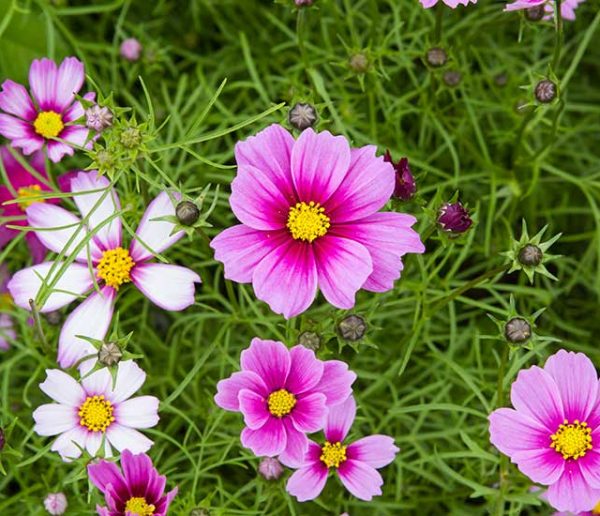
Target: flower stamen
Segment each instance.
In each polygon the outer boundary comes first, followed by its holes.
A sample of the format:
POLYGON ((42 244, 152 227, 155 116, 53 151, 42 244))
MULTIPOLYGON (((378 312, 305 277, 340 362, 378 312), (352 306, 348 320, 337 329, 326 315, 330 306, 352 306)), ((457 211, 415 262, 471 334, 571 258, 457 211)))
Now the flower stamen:
POLYGON ((135 265, 135 263, 127 250, 120 247, 104 252, 100 261, 97 267, 97 271, 98 277, 104 281, 109 286, 117 290, 123 283, 127 283, 131 281, 130 272, 135 265))
POLYGON ((152 516, 155 510, 155 506, 146 502, 145 498, 141 497, 132 497, 126 502, 125 509, 125 513, 126 513, 138 516, 152 516))
POLYGON ((591 429, 586 422, 582 422, 575 420, 572 424, 565 419, 563 423, 559 425, 558 430, 550 436, 552 441, 550 447, 562 455, 565 460, 571 459, 576 460, 585 456, 587 452, 593 448, 592 443, 591 429))
POLYGON ((300 202, 289 208, 287 227, 295 240, 302 240, 311 243, 317 238, 325 235, 330 226, 330 219, 324 212, 324 208, 313 201, 308 202, 310 203, 300 202))
POLYGON ((33 124, 35 132, 47 139, 56 137, 61 133, 64 128, 64 124, 61 115, 53 111, 45 111, 39 113, 33 124))
POLYGON ((276 417, 280 418, 289 414, 295 406, 297 402, 296 397, 291 393, 285 389, 281 389, 271 393, 267 400, 269 412, 276 417))
POLYGON ((110 401, 105 399, 105 395, 96 395, 91 397, 88 396, 85 401, 81 406, 78 412, 80 419, 80 425, 85 427, 92 432, 105 432, 108 427, 116 420, 113 414, 114 409, 110 401))
POLYGON ((346 447, 340 442, 331 443, 328 441, 321 447, 321 453, 320 460, 329 468, 334 467, 339 468, 340 464, 347 460, 346 451, 346 447))

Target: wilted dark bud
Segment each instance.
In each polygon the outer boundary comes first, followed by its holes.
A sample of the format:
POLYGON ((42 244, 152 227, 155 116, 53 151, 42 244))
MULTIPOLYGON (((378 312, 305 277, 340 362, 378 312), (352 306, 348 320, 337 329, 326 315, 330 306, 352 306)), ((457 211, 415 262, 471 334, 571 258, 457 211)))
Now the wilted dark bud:
POLYGON ((542 103, 549 103, 555 99, 557 91, 555 83, 547 79, 545 79, 537 83, 535 90, 535 96, 538 101, 542 103))
POLYGON ((186 226, 190 226, 197 222, 200 216, 200 212, 196 204, 190 201, 180 201, 177 205, 175 210, 176 216, 181 224, 186 226))
POLYGON ((0 426, 0 452, 4 449, 5 443, 5 436, 4 431, 0 426))
POLYGON ((288 120, 291 126, 301 131, 309 127, 313 127, 317 119, 317 115, 315 107, 307 103, 296 103, 289 111, 288 116, 288 120))
POLYGON ((275 458, 269 457, 265 457, 261 459, 259 464, 258 469, 259 474, 267 480, 276 480, 280 478, 284 472, 284 469, 280 461, 275 458))
POLYGON ((458 86, 462 78, 462 76, 460 72, 456 71, 446 71, 443 75, 443 80, 446 85, 450 87, 454 87, 458 86))
POLYGON ((458 201, 454 203, 445 203, 439 211, 438 222, 444 231, 455 233, 463 233, 469 229, 472 224, 472 220, 466 208, 462 204, 462 203, 458 201))
POLYGON ((535 267, 541 263, 543 258, 543 252, 539 246, 532 244, 528 244, 521 248, 518 254, 518 260, 522 265, 535 267))
POLYGON ((301 333, 298 339, 298 344, 303 346, 316 352, 319 349, 321 341, 320 336, 315 332, 310 331, 306 331, 301 333))
POLYGON ((367 329, 367 325, 362 317, 355 315, 349 315, 339 323, 338 327, 340 334, 344 339, 352 342, 360 340, 365 334, 367 329))
POLYGON ((85 111, 86 121, 86 126, 90 129, 100 132, 112 125, 113 115, 108 107, 101 107, 97 105, 92 106, 85 111))
POLYGON ((545 5, 539 5, 526 9, 525 14, 526 18, 530 21, 540 21, 544 17, 545 13, 545 5))
POLYGON ((433 47, 427 51, 426 56, 426 60, 429 65, 436 68, 444 66, 446 64, 448 57, 446 52, 441 48, 437 47, 433 47))
POLYGON ((497 86, 502 87, 506 86, 506 85, 508 81, 508 77, 506 73, 502 72, 500 73, 499 73, 494 77, 494 81, 497 86))
POLYGON ((384 161, 391 163, 393 165, 395 172, 395 186, 393 196, 394 197, 404 201, 410 200, 414 195, 416 191, 416 183, 409 166, 408 159, 405 157, 402 158, 395 164, 388 149, 384 156, 384 161))
POLYGON ((123 355, 121 349, 116 343, 109 342, 107 343, 103 343, 99 350, 98 355, 98 360, 102 365, 110 367, 117 364, 121 359, 123 355))
POLYGON ((53 311, 45 314, 45 317, 47 321, 50 325, 56 326, 62 323, 62 314, 58 311, 53 311))
POLYGON ((510 342, 516 344, 521 344, 527 341, 531 337, 532 331, 531 326, 527 320, 519 317, 514 317, 507 322, 504 330, 505 338, 510 342))
POLYGON ((142 137, 140 130, 136 127, 129 127, 124 130, 121 134, 120 139, 121 144, 126 148, 130 149, 134 149, 138 147, 141 143, 142 137))
POLYGON ((363 74, 367 72, 370 66, 369 58, 363 53, 358 53, 353 55, 352 55, 349 61, 349 65, 352 70, 358 74, 363 74))

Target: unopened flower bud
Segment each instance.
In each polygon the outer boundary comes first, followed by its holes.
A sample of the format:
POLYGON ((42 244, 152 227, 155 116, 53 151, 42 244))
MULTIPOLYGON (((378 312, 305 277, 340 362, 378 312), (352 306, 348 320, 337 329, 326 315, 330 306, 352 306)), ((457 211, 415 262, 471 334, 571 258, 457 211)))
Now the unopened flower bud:
POLYGON ((315 332, 311 331, 306 331, 301 333, 298 339, 298 344, 303 346, 308 349, 315 351, 319 349, 321 340, 319 335, 315 332))
POLYGON ((121 144, 125 147, 129 149, 133 149, 137 148, 140 144, 142 138, 140 130, 136 127, 128 127, 121 133, 120 140, 121 144))
POLYGON ((120 55, 125 59, 129 61, 136 61, 140 58, 142 50, 142 46, 140 42, 135 38, 128 38, 123 41, 120 47, 120 55))
POLYGON ((289 111, 288 116, 288 120, 291 126, 301 131, 309 127, 313 127, 317 119, 317 115, 315 107, 307 103, 296 103, 289 111))
POLYGON ((186 226, 190 226, 197 222, 199 218, 200 214, 199 208, 196 205, 196 204, 190 201, 182 201, 177 204, 175 210, 176 216, 181 224, 186 226))
POLYGON ((98 360, 102 365, 110 367, 117 364, 122 358, 123 354, 120 348, 117 344, 112 342, 103 343, 98 352, 98 360))
POLYGON ((460 72, 452 70, 448 70, 443 75, 443 80, 446 85, 450 87, 454 87, 458 86, 462 78, 462 76, 460 72))
POLYGON ((0 452, 4 449, 5 443, 5 436, 4 431, 0 426, 0 452))
POLYGON ((414 195, 416 191, 416 184, 408 163, 408 159, 405 157, 402 158, 395 164, 388 149, 384 156, 384 161, 391 163, 393 165, 395 172, 395 187, 392 195, 396 198, 405 201, 410 200, 414 195))
POLYGON ((544 17, 545 13, 545 6, 542 4, 529 8, 525 10, 525 14, 526 18, 530 21, 535 21, 533 22, 540 21, 544 17))
POLYGON ((86 119, 86 127, 95 131, 100 132, 112 125, 113 115, 109 108, 105 106, 102 107, 96 104, 92 106, 85 111, 86 119))
POLYGON ((537 245, 531 244, 527 244, 523 247, 522 247, 518 254, 518 260, 522 265, 535 267, 541 263, 543 258, 543 251, 537 245))
POLYGON ((547 79, 539 81, 535 88, 535 96, 538 101, 542 103, 550 103, 556 96, 557 91, 555 83, 547 79))
POLYGON ((342 337, 346 340, 353 342, 360 340, 366 334, 367 326, 363 318, 357 315, 349 315, 340 322, 338 326, 339 331, 342 337))
POLYGON ((357 53, 352 55, 349 61, 349 66, 355 73, 359 74, 363 74, 367 72, 370 66, 369 58, 363 53, 357 53))
POLYGON ((507 322, 504 330, 505 338, 510 342, 516 344, 521 344, 525 342, 530 338, 532 333, 531 326, 528 321, 520 317, 514 317, 507 322))
POLYGON ((45 317, 47 321, 50 325, 57 326, 61 324, 62 320, 62 315, 60 311, 53 311, 45 314, 45 317))
POLYGON ((61 492, 57 493, 49 493, 46 497, 44 501, 44 506, 47 512, 52 515, 60 515, 64 514, 68 505, 66 496, 61 492))
POLYGON ((444 66, 446 63, 448 58, 447 54, 444 49, 437 47, 433 47, 428 50, 426 54, 426 60, 429 65, 436 68, 444 66))
POLYGON ((473 222, 467 210, 460 201, 453 203, 445 203, 439 211, 438 222, 443 230, 452 233, 463 233, 469 229, 473 222))
POLYGON ((267 480, 277 480, 281 477, 284 472, 284 468, 278 459, 270 457, 265 457, 261 459, 259 464, 258 469, 259 474, 267 480))

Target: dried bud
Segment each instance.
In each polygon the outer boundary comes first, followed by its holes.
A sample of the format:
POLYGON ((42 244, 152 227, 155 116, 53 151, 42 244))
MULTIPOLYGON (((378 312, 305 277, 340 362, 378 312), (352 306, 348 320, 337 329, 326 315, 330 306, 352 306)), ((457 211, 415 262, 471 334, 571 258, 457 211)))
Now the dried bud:
POLYGON ((429 65, 436 68, 444 66, 446 64, 448 57, 446 52, 441 48, 437 47, 433 47, 427 51, 426 56, 426 60, 429 65))
POLYGON ((467 210, 460 201, 453 203, 445 203, 439 211, 438 222, 444 231, 455 233, 463 233, 469 229, 472 224, 472 220, 467 210))
POLYGON ((57 326, 61 324, 62 320, 62 315, 60 311, 53 311, 45 314, 45 317, 47 321, 50 325, 57 326))
POLYGON ((504 330, 505 338, 510 342, 516 344, 521 344, 527 341, 532 336, 531 326, 527 320, 519 317, 514 317, 507 322, 504 330))
POLYGON ((199 208, 193 202, 189 201, 182 201, 177 204, 175 211, 176 216, 181 224, 186 226, 190 226, 194 224, 198 221, 200 214, 199 208))
POLYGON ((539 265, 542 261, 543 257, 543 251, 537 245, 531 244, 527 244, 521 248, 518 254, 518 260, 522 265, 526 266, 530 266, 534 267, 539 265))
POLYGON ((556 84, 548 79, 539 81, 535 88, 535 96, 538 101, 542 103, 550 103, 556 96, 557 91, 556 88, 556 84))
POLYGON ((102 365, 110 367, 117 364, 122 358, 123 354, 120 348, 117 344, 112 342, 103 343, 99 350, 98 355, 98 360, 102 365))
POLYGON ((370 66, 369 58, 363 53, 358 53, 353 55, 352 55, 349 61, 349 65, 352 70, 358 74, 363 74, 367 72, 370 66))
POLYGON ((450 87, 454 87, 458 86, 462 78, 462 76, 460 72, 456 71, 446 71, 443 75, 443 80, 446 85, 450 87))
POLYGON ((49 493, 46 497, 44 501, 44 506, 47 512, 52 515, 60 515, 64 514, 68 505, 66 496, 61 492, 57 493, 49 493))
POLYGON ((542 4, 529 8, 525 10, 525 15, 528 20, 536 22, 541 20, 545 15, 545 6, 542 4))
POLYGON ((275 458, 269 457, 265 457, 261 459, 259 464, 258 469, 259 474, 267 480, 277 480, 281 477, 284 472, 284 469, 280 461, 275 458))
POLYGON ((315 332, 310 331, 306 331, 301 333, 298 340, 298 344, 303 346, 316 352, 319 349, 321 340, 319 335, 315 332))
POLYGON ((341 335, 344 339, 353 342, 360 340, 365 334, 367 329, 367 325, 362 317, 355 315, 349 315, 339 323, 338 328, 341 335))
POLYGON ((4 449, 5 443, 5 436, 4 431, 0 426, 0 452, 4 449))
POLYGON ((291 126, 301 131, 309 127, 313 127, 317 119, 317 115, 315 107, 307 103, 296 103, 289 111, 288 116, 288 120, 291 126))
POLYGON ((497 86, 502 87, 506 86, 508 82, 508 77, 506 73, 502 72, 500 73, 499 73, 494 77, 494 81, 497 86))
POLYGON ((121 144, 126 148, 131 149, 135 149, 140 145, 142 137, 140 130, 136 127, 128 127, 121 133, 120 140, 121 144))
POLYGON ((102 107, 96 104, 97 105, 92 106, 85 111, 86 121, 86 127, 95 131, 100 132, 112 125, 113 115, 107 106, 102 107))
POLYGON ((125 59, 129 61, 136 61, 140 58, 142 50, 142 46, 139 41, 135 38, 128 38, 123 41, 120 47, 120 55, 125 59))
POLYGON ((384 157, 384 161, 391 163, 395 170, 395 187, 392 196, 404 201, 408 201, 413 197, 416 191, 416 184, 410 169, 407 157, 402 158, 395 164, 392 158, 390 151, 386 150, 384 157))

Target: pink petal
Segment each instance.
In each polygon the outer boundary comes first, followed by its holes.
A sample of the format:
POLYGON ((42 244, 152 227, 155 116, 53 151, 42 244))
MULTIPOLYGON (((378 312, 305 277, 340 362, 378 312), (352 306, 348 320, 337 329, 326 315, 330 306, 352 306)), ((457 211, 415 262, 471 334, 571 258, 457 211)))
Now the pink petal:
POLYGON ((421 3, 424 8, 430 8, 437 4, 438 0, 420 0, 421 3))
POLYGON ((356 413, 356 403, 353 396, 349 396, 346 401, 330 408, 327 418, 324 430, 324 433, 327 440, 332 443, 344 441, 355 419, 356 413))
POLYGON ((183 310, 194 304, 195 298, 195 283, 200 283, 201 279, 196 273, 186 267, 159 263, 143 263, 140 265, 136 265, 131 272, 131 279, 138 289, 156 305, 166 310, 178 311, 183 310))
MULTIPOLYGON (((592 488, 596 489, 600 489, 600 454, 596 445, 592 450, 588 451, 584 457, 582 457, 577 460, 583 477, 592 488)), ((598 442, 592 436, 594 444, 598 442)))
POLYGON ((78 407, 85 399, 85 392, 79 383, 70 375, 58 369, 46 369, 47 376, 44 382, 39 385, 40 389, 51 398, 58 403, 72 407, 78 407))
MULTIPOLYGON (((63 113, 63 122, 72 122, 77 120, 83 117, 85 113, 83 106, 80 101, 76 101, 71 104, 63 113)), ((87 100, 92 102, 95 101, 96 96, 95 92, 88 92, 83 95, 83 99, 87 100)))
POLYGON ((243 389, 239 391, 238 399, 239 401, 239 409, 244 416, 244 421, 247 427, 254 430, 261 428, 267 421, 270 417, 265 397, 264 397, 249 389, 243 389))
POLYGON ((326 398, 324 394, 318 393, 314 393, 309 395, 305 395, 297 399, 296 405, 290 415, 293 422, 294 426, 299 432, 310 433, 320 430, 324 427, 327 415, 326 398))
POLYGON ((295 345, 290 351, 291 367, 286 382, 286 389, 297 395, 308 391, 317 385, 323 374, 324 367, 323 362, 317 359, 313 351, 306 348, 300 345, 295 345))
POLYGON ((129 360, 119 363, 116 380, 114 387, 109 395, 110 398, 114 404, 120 403, 130 398, 133 394, 139 390, 145 381, 146 377, 146 373, 132 360, 129 360))
POLYGON ((347 174, 339 187, 325 205, 326 212, 334 224, 358 220, 373 214, 382 208, 389 200, 394 190, 395 184, 395 173, 392 164, 384 161, 383 156, 376 157, 377 147, 371 145, 351 150, 351 161, 347 174))
POLYGON ((61 114, 62 110, 57 104, 57 93, 56 89, 57 69, 56 64, 50 59, 44 58, 40 60, 34 60, 30 66, 29 75, 29 82, 32 93, 41 111, 52 110, 61 114))
POLYGON ((362 462, 354 460, 347 460, 342 463, 338 469, 338 474, 342 482, 349 492, 361 500, 370 501, 374 496, 378 496, 382 494, 381 487, 383 484, 383 479, 376 469, 362 462))
POLYGON ((56 90, 55 104, 61 114, 74 100, 76 95, 81 88, 85 79, 83 63, 74 57, 66 57, 63 61, 58 69, 56 80, 56 90))
POLYGON ((295 468, 302 467, 305 463, 305 457, 308 449, 309 441, 304 433, 296 429, 290 417, 282 418, 286 433, 286 449, 280 454, 278 458, 281 463, 288 467, 295 468))
POLYGON ((241 434, 241 442, 243 446, 250 449, 257 456, 268 456, 272 457, 280 454, 285 450, 287 441, 285 429, 282 420, 274 417, 271 417, 264 426, 259 429, 253 430, 249 428, 244 428, 241 434))
POLYGON ((253 277, 254 290, 257 298, 266 302, 275 313, 283 314, 288 319, 301 313, 307 309, 315 298, 317 289, 317 272, 312 245, 295 241, 290 238, 287 242, 278 247, 264 258, 256 267, 253 277))
POLYGON ((515 452, 511 457, 511 461, 518 465, 519 470, 533 481, 540 484, 550 485, 557 481, 563 473, 566 463, 560 454, 548 446, 544 449, 524 450, 515 452))
POLYGON ((126 449, 135 454, 139 453, 143 453, 149 450, 153 443, 153 442, 137 430, 122 426, 116 423, 112 423, 105 433, 107 439, 112 446, 121 452, 126 449))
POLYGON ((289 351, 283 343, 276 341, 254 338, 249 348, 241 352, 240 361, 242 370, 256 373, 264 382, 269 393, 284 388, 290 367, 291 360, 289 351))
POLYGON ((312 201, 324 204, 338 188, 346 176, 350 162, 351 156, 349 144, 344 136, 333 136, 330 132, 326 131, 316 134, 311 127, 301 133, 292 150, 291 163, 292 177, 299 201, 308 202, 312 201))
POLYGON ((0 114, 0 134, 11 141, 11 145, 17 148, 21 148, 24 154, 28 155, 42 148, 44 144, 44 139, 35 133, 31 125, 27 122, 21 120, 9 115, 4 114, 0 114))
POLYGON ((64 128, 60 135, 60 138, 71 144, 76 148, 92 148, 85 142, 88 142, 88 138, 90 134, 90 131, 87 127, 78 125, 69 125, 64 128))
POLYGON ((327 407, 332 407, 347 400, 352 393, 352 385, 357 377, 355 373, 348 370, 348 365, 342 361, 332 360, 324 362, 324 368, 323 377, 313 391, 320 392, 326 395, 327 399, 327 407))
POLYGON ((358 440, 347 447, 347 457, 352 460, 356 460, 364 463, 377 469, 384 467, 393 462, 399 449, 394 443, 394 438, 383 435, 372 435, 358 440))
POLYGON ((510 408, 501 408, 492 412, 489 417, 490 425, 490 442, 503 453, 510 456, 519 451, 549 449, 550 440, 550 436, 555 430, 550 432, 537 420, 525 413, 519 412, 510 408))
POLYGON ((318 497, 324 488, 327 481, 328 471, 327 467, 323 464, 318 462, 297 470, 288 480, 286 487, 286 491, 293 496, 300 502, 312 500, 318 497))
POLYGON ((210 245, 215 251, 214 258, 224 264, 225 278, 236 282, 245 283, 251 282, 255 268, 265 256, 290 238, 287 230, 273 232, 256 230, 241 224, 224 230, 211 241, 210 245))
POLYGON ((116 492, 127 491, 127 487, 124 481, 122 474, 117 465, 108 461, 102 460, 97 463, 90 463, 87 467, 88 476, 92 483, 103 493, 107 490, 108 486, 111 485, 116 492))
POLYGON ((27 243, 31 257, 32 257, 32 263, 36 265, 44 261, 44 259, 47 253, 47 249, 46 248, 37 237, 35 233, 30 232, 25 235, 25 239, 27 243))
POLYGON ((600 491, 591 487, 585 480, 580 471, 577 462, 571 461, 563 474, 558 481, 549 486, 546 492, 546 499, 552 506, 559 511, 571 512, 575 514, 586 511, 591 511, 595 506, 600 498, 600 491))
POLYGON ((243 371, 233 373, 230 378, 219 381, 217 385, 217 393, 214 399, 216 404, 223 409, 231 411, 240 411, 238 396, 241 389, 247 389, 257 393, 264 397, 268 396, 267 388, 261 378, 256 374, 250 371, 243 371))
POLYGON ((74 148, 62 142, 54 140, 49 140, 46 142, 47 146, 47 151, 48 157, 52 162, 57 163, 61 161, 64 156, 74 156, 74 148))
POLYGON ((358 242, 331 235, 327 235, 316 240, 313 245, 318 276, 318 284, 325 298, 334 306, 344 309, 349 309, 354 306, 356 293, 365 282, 373 270, 372 260, 367 248, 358 242))
POLYGON ((120 403, 115 407, 114 414, 116 421, 120 424, 132 428, 150 428, 156 426, 159 420, 158 412, 159 400, 153 396, 139 396, 139 397, 128 399, 120 403))
POLYGON ((37 114, 34 106, 25 87, 23 85, 16 83, 11 80, 5 80, 2 85, 2 90, 0 93, 0 109, 8 113, 16 116, 27 121, 33 121, 37 114))

